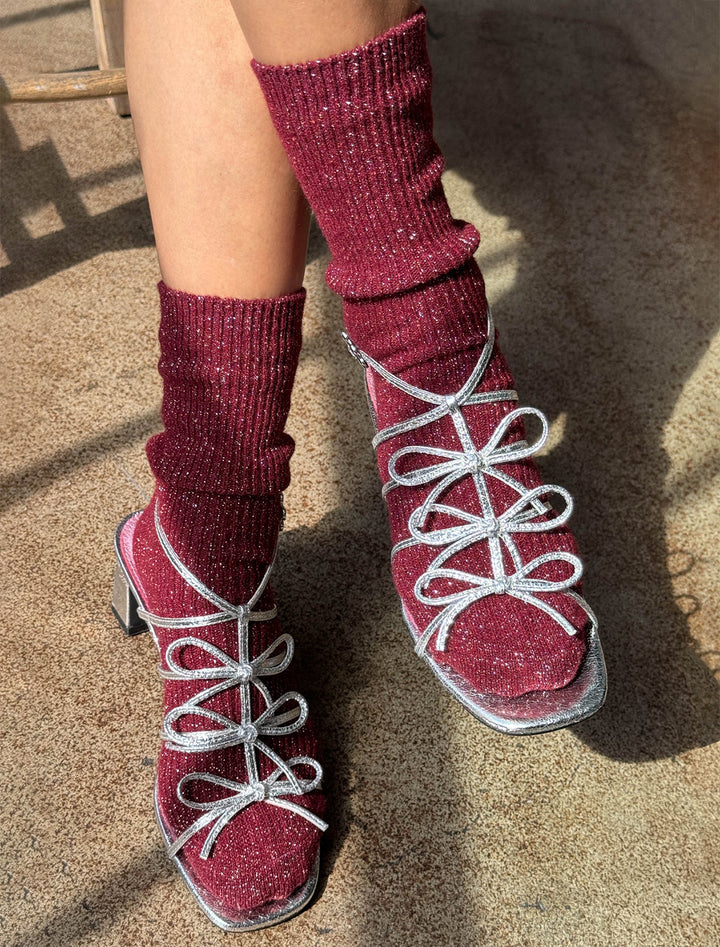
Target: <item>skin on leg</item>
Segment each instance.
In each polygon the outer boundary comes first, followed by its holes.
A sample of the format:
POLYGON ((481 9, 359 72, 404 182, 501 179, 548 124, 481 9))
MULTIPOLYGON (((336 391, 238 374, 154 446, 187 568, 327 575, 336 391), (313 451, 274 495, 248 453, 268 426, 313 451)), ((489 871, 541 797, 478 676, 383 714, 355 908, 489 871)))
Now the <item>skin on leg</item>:
POLYGON ((251 54, 229 0, 125 0, 125 45, 129 95, 154 228, 161 273, 168 286, 191 293, 248 299, 273 297, 296 291, 303 283, 309 221, 308 207, 273 127, 259 87, 249 65, 251 54))
POLYGON ((414 0, 291 0, 231 0, 237 17, 254 57, 261 63, 280 65, 299 63, 327 57, 370 41, 405 20, 419 9, 420 4, 414 0))

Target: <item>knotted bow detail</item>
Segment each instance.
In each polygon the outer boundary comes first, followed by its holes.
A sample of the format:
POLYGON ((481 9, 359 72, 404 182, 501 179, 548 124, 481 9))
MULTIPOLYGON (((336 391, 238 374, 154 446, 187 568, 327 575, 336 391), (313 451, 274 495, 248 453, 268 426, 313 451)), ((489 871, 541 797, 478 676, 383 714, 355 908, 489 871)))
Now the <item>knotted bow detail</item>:
POLYGON ((298 693, 292 690, 275 699, 261 679, 282 673, 292 663, 294 643, 290 634, 282 634, 256 658, 249 658, 249 626, 251 622, 267 621, 275 617, 276 610, 255 611, 254 606, 266 588, 274 562, 270 563, 261 582, 248 603, 234 606, 206 587, 179 559, 160 523, 156 505, 155 525, 159 541, 171 564, 192 588, 219 611, 210 614, 180 618, 159 616, 140 608, 137 613, 151 625, 166 628, 197 628, 233 621, 237 624, 238 658, 234 658, 215 645, 195 636, 187 635, 172 641, 165 650, 165 667, 160 667, 160 674, 167 681, 216 681, 165 715, 161 735, 168 748, 186 753, 202 753, 242 745, 245 757, 248 782, 242 783, 206 772, 186 774, 177 785, 177 797, 185 806, 205 811, 170 847, 170 856, 175 855, 190 838, 207 826, 212 825, 201 851, 201 858, 208 859, 219 834, 231 819, 253 803, 263 802, 287 809, 306 819, 323 831, 328 825, 310 810, 281 797, 309 793, 320 785, 322 774, 320 763, 305 755, 285 761, 260 737, 288 735, 301 729, 308 717, 308 702, 298 693), (232 687, 240 690, 241 720, 237 721, 201 705, 232 687), (231 790, 231 795, 208 802, 198 802, 184 794, 184 788, 190 781, 201 781, 231 790), (214 662, 195 668, 188 668, 179 663, 177 654, 186 648, 198 649, 214 662), (209 729, 181 731, 176 726, 183 717, 202 718, 217 726, 209 729), (251 714, 251 686, 260 693, 265 708, 255 719, 251 714), (260 780, 258 753, 271 760, 276 767, 268 777, 260 780), (313 779, 302 779, 293 772, 299 764, 311 768, 315 774, 313 779))
POLYGON ((446 562, 452 555, 473 543, 484 539, 488 540, 523 532, 538 532, 566 524, 571 514, 574 503, 568 491, 554 485, 541 485, 527 492, 501 514, 487 517, 435 502, 436 490, 429 494, 424 503, 413 512, 409 519, 409 531, 414 540, 433 546, 449 546, 442 558, 446 562), (430 529, 423 529, 433 513, 443 513, 464 521, 459 525, 430 529), (565 504, 563 510, 549 520, 545 514, 554 508, 541 498, 552 495, 561 496, 565 504))
POLYGON ((508 594, 539 608, 555 619, 570 636, 575 635, 578 631, 562 614, 534 594, 540 592, 567 592, 582 576, 582 564, 576 556, 565 552, 545 553, 525 565, 512 575, 503 574, 492 577, 477 576, 460 570, 439 568, 430 568, 417 580, 414 591, 418 600, 425 604, 445 607, 428 625, 415 646, 417 654, 423 654, 432 636, 437 632, 435 647, 440 651, 445 650, 447 638, 454 622, 460 613, 475 602, 493 594, 497 595, 508 594), (563 580, 549 580, 531 577, 534 572, 546 563, 565 561, 573 567, 572 573, 563 580), (427 595, 426 590, 430 583, 439 579, 449 579, 468 583, 470 587, 462 590, 444 595, 427 595))
POLYGON ((291 811, 305 818, 323 832, 328 825, 313 812, 283 797, 290 795, 300 795, 311 791, 319 786, 322 776, 322 771, 318 763, 309 757, 294 757, 264 780, 250 783, 242 783, 205 772, 188 774, 180 780, 177 790, 178 798, 187 806, 204 812, 170 847, 169 854, 173 856, 196 834, 207 826, 212 826, 201 848, 200 857, 205 859, 209 857, 219 834, 232 819, 250 805, 256 802, 263 802, 291 811), (215 800, 200 802, 185 795, 184 790, 190 781, 199 781, 231 790, 230 795, 215 800), (314 779, 301 779, 294 774, 293 766, 306 765, 315 771, 314 779))
POLYGON ((570 492, 556 485, 543 485, 530 489, 499 467, 529 459, 548 442, 549 425, 541 411, 530 407, 517 407, 503 416, 483 446, 475 445, 462 409, 474 405, 518 400, 516 391, 508 390, 476 393, 493 353, 495 332, 491 313, 488 307, 488 336, 476 365, 457 394, 442 395, 420 389, 395 376, 351 343, 351 354, 388 383, 416 399, 432 405, 429 410, 378 432, 373 441, 373 447, 449 416, 457 434, 459 449, 410 444, 395 451, 388 460, 388 480, 383 489, 383 496, 400 487, 415 488, 434 484, 421 504, 411 514, 408 521, 409 536, 394 545, 391 556, 418 543, 442 549, 413 587, 415 596, 423 604, 443 608, 420 634, 415 650, 422 655, 437 632, 436 649, 444 650, 455 619, 470 605, 490 595, 511 595, 547 613, 571 636, 579 631, 556 609, 539 597, 537 593, 558 592, 568 595, 584 610, 594 627, 598 624, 589 606, 572 587, 582 578, 582 563, 576 555, 562 551, 546 553, 524 564, 512 534, 547 531, 566 524, 574 506, 570 492), (492 576, 479 576, 444 566, 451 558, 479 541, 488 541, 492 576), (471 476, 476 489, 480 514, 475 514, 440 501, 459 480, 471 476), (541 432, 532 444, 525 439, 503 443, 514 422, 533 416, 540 422, 541 432), (516 492, 519 498, 502 512, 495 511, 486 479, 495 478, 516 492), (566 562, 572 570, 566 578, 549 580, 532 576, 542 565, 566 562), (427 594, 428 586, 440 579, 460 581, 469 587, 444 595, 427 594), (437 528, 427 526, 436 513, 452 518, 454 524, 437 528), (564 507, 556 513, 548 498, 560 497, 564 507), (509 554, 515 571, 507 574, 503 549, 509 554), (421 461, 419 467, 407 466, 408 459, 421 461))
POLYGON ((166 660, 169 670, 160 669, 160 674, 166 679, 193 681, 219 678, 221 682, 200 692, 183 704, 169 711, 163 722, 162 736, 173 748, 187 752, 203 752, 244 743, 253 743, 264 753, 274 759, 274 754, 258 739, 258 735, 284 735, 300 728, 308 717, 308 704, 298 692, 288 692, 275 701, 259 678, 281 673, 291 663, 294 647, 291 636, 283 634, 259 656, 249 662, 236 661, 212 644, 191 636, 180 638, 171 643, 166 650, 166 660), (250 724, 237 723, 222 714, 199 705, 227 689, 251 683, 263 693, 266 707, 262 714, 250 724), (189 669, 178 665, 174 653, 179 649, 191 646, 204 651, 221 663, 213 666, 189 669), (184 716, 202 717, 219 725, 222 729, 182 732, 173 725, 184 716), (281 707, 293 701, 295 705, 283 713, 279 712, 281 707))
MULTIPOLYGON (((511 411, 501 420, 487 444, 478 449, 470 442, 470 446, 462 450, 451 450, 443 448, 411 445, 401 448, 392 455, 388 464, 389 481, 385 486, 385 494, 392 487, 402 486, 417 487, 439 480, 419 509, 427 513, 438 497, 449 489, 455 481, 467 476, 490 476, 508 485, 518 492, 525 504, 528 495, 537 491, 562 495, 571 509, 573 500, 568 492, 557 486, 539 487, 530 492, 518 481, 503 471, 496 469, 498 465, 521 461, 529 458, 546 444, 549 431, 547 421, 542 413, 536 409, 522 406, 511 411), (536 417, 541 421, 542 430, 536 441, 530 444, 525 439, 507 444, 501 444, 502 439, 515 421, 524 417, 536 417), (400 472, 397 467, 401 459, 414 456, 443 458, 440 462, 400 472)), ((533 495, 532 502, 537 512, 546 512, 548 508, 533 495)))

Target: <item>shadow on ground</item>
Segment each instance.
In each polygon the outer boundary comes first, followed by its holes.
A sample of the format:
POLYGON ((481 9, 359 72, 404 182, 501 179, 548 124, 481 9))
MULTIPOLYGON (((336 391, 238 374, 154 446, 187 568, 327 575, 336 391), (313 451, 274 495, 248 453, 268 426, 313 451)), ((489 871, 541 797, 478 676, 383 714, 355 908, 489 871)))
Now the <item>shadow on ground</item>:
MULTIPOLYGON (((603 22, 603 3, 583 3, 581 17, 480 10, 462 16, 447 8, 432 20, 431 52, 436 72, 437 134, 446 151, 448 167, 471 183, 481 206, 519 232, 516 280, 503 298, 493 297, 492 264, 486 274, 504 345, 516 373, 522 401, 540 406, 552 420, 566 411, 564 439, 543 465, 548 479, 569 486, 576 500, 575 526, 588 567, 587 595, 599 614, 611 685, 606 710, 574 731, 598 751, 618 760, 639 761, 670 756, 720 739, 720 688, 689 637, 685 603, 676 601, 671 580, 679 552, 685 564, 693 562, 693 551, 667 549, 665 513, 720 473, 720 455, 714 442, 706 444, 706 457, 688 457, 688 476, 668 486, 669 461, 661 442, 681 389, 699 363, 720 323, 717 256, 718 232, 717 107, 704 116, 679 99, 662 75, 652 69, 614 21, 603 22)), ((707 4, 706 63, 716 63, 717 10, 707 4)), ((688 69, 698 50, 687 48, 688 69)))

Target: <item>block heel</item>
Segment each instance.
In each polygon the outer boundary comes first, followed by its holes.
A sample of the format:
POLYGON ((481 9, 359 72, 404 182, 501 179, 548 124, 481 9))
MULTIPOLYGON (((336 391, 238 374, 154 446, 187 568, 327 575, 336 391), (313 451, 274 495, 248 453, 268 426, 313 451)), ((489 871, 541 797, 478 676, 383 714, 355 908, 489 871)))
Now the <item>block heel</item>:
POLYGON ((121 558, 119 547, 119 534, 122 523, 116 538, 115 550, 116 557, 113 581, 113 589, 111 607, 113 613, 121 628, 127 636, 134 636, 150 630, 147 624, 137 613, 139 600, 130 580, 121 558))

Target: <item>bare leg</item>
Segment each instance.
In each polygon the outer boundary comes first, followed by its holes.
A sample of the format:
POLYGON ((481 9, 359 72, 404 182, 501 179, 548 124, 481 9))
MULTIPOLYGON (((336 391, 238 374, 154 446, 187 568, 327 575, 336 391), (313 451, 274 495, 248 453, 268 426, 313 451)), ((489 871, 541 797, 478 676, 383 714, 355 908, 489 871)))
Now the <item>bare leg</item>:
POLYGON ((414 0, 303 0, 291 3, 285 0, 231 0, 254 57, 263 63, 288 64, 322 58, 367 42, 406 19, 419 8, 420 4, 414 0))
POLYGON ((309 217, 307 206, 273 127, 256 80, 249 67, 251 55, 228 0, 125 0, 125 37, 129 92, 134 123, 150 204, 162 277, 170 287, 190 292, 247 299, 278 296, 299 289, 303 279, 309 217))

